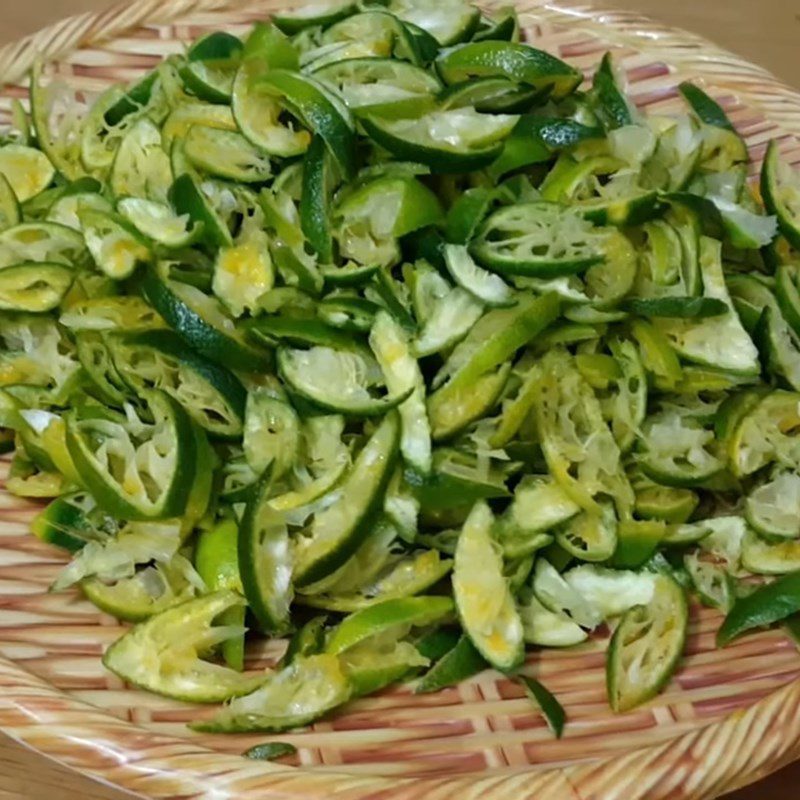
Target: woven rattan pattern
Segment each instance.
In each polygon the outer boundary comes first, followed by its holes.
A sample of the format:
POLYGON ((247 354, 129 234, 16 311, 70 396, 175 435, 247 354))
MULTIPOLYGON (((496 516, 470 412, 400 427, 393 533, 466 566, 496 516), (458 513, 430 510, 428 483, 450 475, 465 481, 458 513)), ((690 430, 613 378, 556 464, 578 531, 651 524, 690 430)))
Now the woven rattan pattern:
MULTIPOLYGON (((564 740, 555 740, 517 686, 493 671, 432 696, 416 697, 402 687, 351 704, 345 712, 302 733, 280 735, 298 747, 297 769, 247 762, 237 755, 265 737, 190 735, 184 723, 204 711, 133 690, 103 670, 99 655, 121 632, 120 625, 75 595, 49 595, 46 590, 61 561, 59 554, 27 534, 27 523, 37 507, 0 491, 0 729, 78 770, 147 796, 281 799, 320 798, 387 800, 412 799, 552 800, 706 798, 749 782, 800 755, 800 660, 793 645, 778 631, 743 639, 721 652, 714 649, 713 635, 720 618, 711 611, 694 609, 687 655, 676 678, 656 702, 623 716, 613 716, 606 706, 603 673, 604 636, 577 648, 529 655, 528 670, 541 677, 565 704, 570 719, 564 740)), ((756 166, 770 137, 780 137, 790 161, 800 162, 800 96, 765 72, 686 32, 669 29, 630 14, 528 0, 517 5, 528 39, 590 72, 604 50, 613 47, 626 70, 635 100, 653 114, 680 108, 675 88, 682 79, 699 79, 722 104, 746 139, 756 166)), ((287 2, 218 0, 142 0, 104 12, 75 17, 0 50, 0 81, 7 83, 0 101, 0 125, 11 97, 27 98, 23 75, 37 56, 52 60, 50 71, 89 96, 115 82, 131 80, 199 34, 221 27, 236 33, 287 2)), ((250 664, 269 663, 281 650, 276 643, 250 652, 250 664)), ((0 478, 7 472, 7 462, 0 462, 0 478)))

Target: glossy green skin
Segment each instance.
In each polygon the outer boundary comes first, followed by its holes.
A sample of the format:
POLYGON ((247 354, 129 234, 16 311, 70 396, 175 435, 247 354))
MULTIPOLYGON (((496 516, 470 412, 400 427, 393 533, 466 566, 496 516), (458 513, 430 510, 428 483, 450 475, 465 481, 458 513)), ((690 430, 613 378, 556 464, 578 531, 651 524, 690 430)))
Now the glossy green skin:
POLYGON ((333 238, 331 232, 329 212, 330 208, 329 188, 331 167, 328 162, 327 153, 324 141, 320 136, 314 136, 304 158, 302 193, 299 206, 301 226, 309 244, 316 253, 321 263, 330 263, 333 257, 333 238))
POLYGON ((69 494, 63 495, 51 501, 49 505, 34 518, 31 523, 31 530, 41 540, 74 553, 80 551, 86 543, 86 539, 79 537, 81 532, 91 532, 94 526, 92 522, 78 506, 69 501, 73 497, 84 492, 76 492, 69 494))
POLYGON ((262 81, 264 89, 281 97, 287 109, 301 120, 308 128, 321 137, 344 175, 350 178, 355 172, 355 136, 352 129, 336 108, 314 83, 301 75, 287 70, 271 70, 262 81))
POLYGON ((569 95, 580 83, 582 76, 578 71, 551 55, 525 44, 489 40, 469 43, 448 51, 437 59, 436 66, 441 77, 448 84, 456 83, 472 77, 501 76, 539 88, 550 87, 552 99, 559 99, 569 95))
POLYGON ((566 718, 564 709, 555 697, 545 686, 535 679, 521 675, 520 680, 523 684, 529 697, 538 705, 542 712, 548 725, 556 738, 561 738, 566 718))
POLYGON ((612 66, 611 53, 606 53, 603 57, 601 63, 594 76, 592 91, 592 104, 605 129, 611 130, 632 124, 634 120, 624 94, 616 82, 612 66))
POLYGON ((735 128, 719 104, 697 86, 689 82, 682 82, 679 87, 680 92, 700 120, 706 124, 735 132, 735 128))
POLYGON ((752 629, 764 627, 785 619, 800 610, 800 572, 793 572, 779 578, 771 584, 764 585, 746 597, 739 599, 726 617, 717 634, 717 645, 722 647, 740 635, 752 629))
POLYGON ((146 298, 166 321, 181 337, 188 345, 202 355, 222 365, 247 372, 265 370, 269 368, 270 362, 268 355, 254 348, 250 348, 226 335, 207 322, 198 312, 191 308, 170 290, 168 283, 159 276, 153 267, 144 276, 142 284, 146 298))
POLYGON ((472 643, 468 636, 462 635, 455 647, 438 661, 423 677, 414 690, 416 694, 432 693, 456 684, 488 668, 488 664, 472 643))

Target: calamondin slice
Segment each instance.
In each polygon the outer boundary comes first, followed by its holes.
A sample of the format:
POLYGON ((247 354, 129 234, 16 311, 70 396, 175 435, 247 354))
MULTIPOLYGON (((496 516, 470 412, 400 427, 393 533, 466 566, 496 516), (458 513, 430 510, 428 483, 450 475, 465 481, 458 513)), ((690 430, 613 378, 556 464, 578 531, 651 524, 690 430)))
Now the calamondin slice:
POLYGON ((239 626, 213 625, 215 618, 232 608, 243 605, 243 598, 234 592, 223 591, 195 599, 166 610, 133 628, 106 651, 103 661, 107 668, 127 681, 162 695, 190 702, 213 703, 247 694, 264 682, 265 675, 247 675, 206 660, 202 656, 215 646, 242 632, 239 626))
POLYGON ((503 572, 502 558, 491 534, 493 519, 490 509, 485 503, 478 503, 473 508, 462 529, 456 548, 453 587, 459 616, 466 631, 475 647, 489 663, 502 670, 512 670, 522 662, 524 655, 524 629, 503 572))

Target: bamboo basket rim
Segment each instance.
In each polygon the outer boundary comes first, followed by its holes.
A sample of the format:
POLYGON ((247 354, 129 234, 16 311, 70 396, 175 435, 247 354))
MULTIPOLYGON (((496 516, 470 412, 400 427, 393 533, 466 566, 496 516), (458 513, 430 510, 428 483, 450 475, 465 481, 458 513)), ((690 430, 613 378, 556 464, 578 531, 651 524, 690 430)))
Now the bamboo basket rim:
MULTIPOLYGON (((203 747, 195 742, 154 732, 115 717, 50 685, 9 659, 0 656, 0 731, 18 742, 89 777, 137 795, 156 798, 203 797, 275 800, 432 800, 458 797, 467 800, 520 800, 534 796, 540 800, 685 800, 715 797, 748 784, 800 757, 800 679, 793 681, 746 708, 667 741, 595 761, 558 767, 530 767, 496 775, 476 773, 450 777, 386 778, 336 772, 308 773, 298 768, 251 761, 203 747)), ((614 44, 634 47, 693 77, 705 79, 743 98, 748 106, 759 108, 787 134, 800 134, 800 93, 765 70, 691 32, 661 24, 637 13, 617 11, 571 0, 514 0, 521 15, 531 21, 545 21, 577 28, 614 44)), ((0 46, 0 86, 20 80, 36 60, 53 60, 75 49, 117 37, 136 26, 174 22, 187 14, 222 11, 242 6, 245 0, 132 0, 97 13, 89 12, 66 18, 14 42, 0 46)), ((284 8, 298 4, 298 0, 285 0, 284 8)), ((4 518, 0 502, 0 527, 4 518)))

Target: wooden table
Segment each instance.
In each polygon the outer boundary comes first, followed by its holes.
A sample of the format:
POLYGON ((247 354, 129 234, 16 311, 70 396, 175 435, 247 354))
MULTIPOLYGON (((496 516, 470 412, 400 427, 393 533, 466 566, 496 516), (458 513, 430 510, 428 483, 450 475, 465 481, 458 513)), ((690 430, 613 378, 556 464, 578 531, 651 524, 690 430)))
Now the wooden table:
MULTIPOLYGON (((666 23, 694 31, 771 70, 785 81, 800 88, 800 58, 797 53, 800 42, 800 5, 794 0, 602 0, 610 5, 643 12, 666 23)), ((0 738, 0 800, 60 800, 64 798, 81 798, 85 800, 120 800, 131 795, 114 791, 73 775, 55 765, 48 771, 37 756, 0 738), (40 776, 40 784, 32 779, 35 774, 40 776)), ((0 43, 18 38, 64 16, 109 7, 114 0, 4 0, 0 30, 0 43)), ((800 761, 754 786, 729 796, 729 800, 795 800, 800 779, 800 761)))

